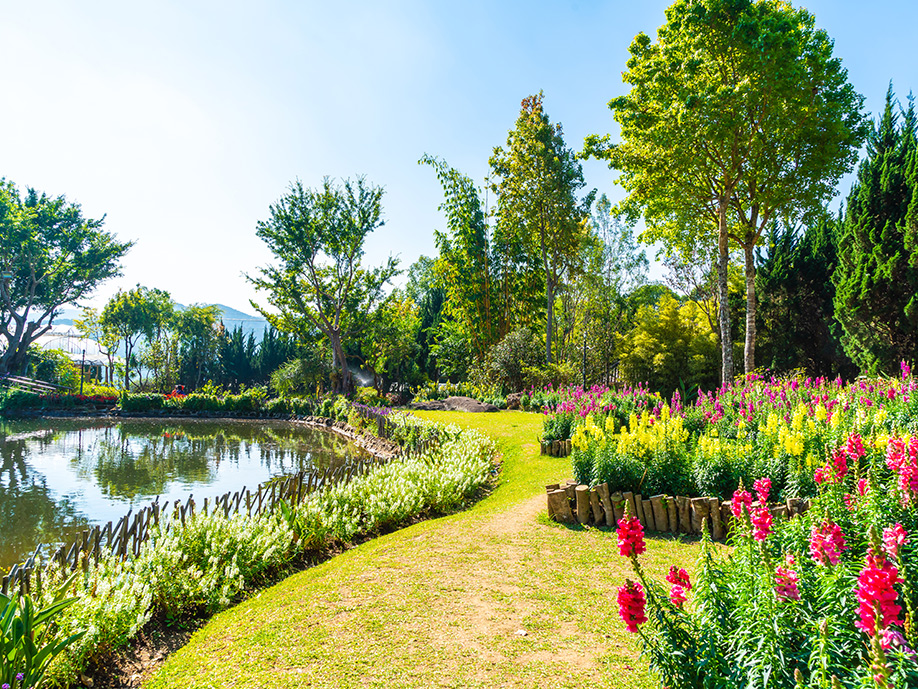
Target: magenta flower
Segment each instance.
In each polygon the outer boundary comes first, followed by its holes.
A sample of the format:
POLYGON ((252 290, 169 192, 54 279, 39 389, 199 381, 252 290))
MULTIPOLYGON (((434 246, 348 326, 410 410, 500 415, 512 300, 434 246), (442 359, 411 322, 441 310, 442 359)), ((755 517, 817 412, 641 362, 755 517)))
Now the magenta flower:
POLYGON ((843 532, 837 525, 829 521, 825 521, 818 527, 814 527, 811 533, 810 544, 810 555, 819 565, 838 564, 841 552, 847 549, 843 532))
POLYGON ((742 515, 743 507, 748 512, 750 509, 752 501, 752 495, 741 487, 734 492, 731 503, 732 512, 735 518, 739 519, 742 515))
POLYGON ((772 532, 772 517, 771 513, 766 505, 760 505, 754 509, 751 516, 754 529, 753 534, 754 539, 760 542, 765 540, 772 532))
POLYGON ((767 504, 772 484, 770 478, 766 477, 762 477, 754 482, 753 487, 757 494, 758 500, 763 504, 767 504))
POLYGON ((643 528, 638 518, 625 516, 618 522, 617 537, 617 542, 620 554, 625 557, 631 557, 645 553, 646 547, 643 536, 643 528))
POLYGON ((799 579, 796 572, 782 566, 777 566, 775 586, 776 594, 780 601, 792 600, 799 601, 800 597, 798 585, 799 579))
POLYGON ((618 588, 617 598, 619 606, 619 615, 626 625, 627 630, 632 633, 636 633, 639 625, 647 622, 645 611, 646 601, 642 586, 638 583, 627 580, 624 586, 618 588))
POLYGON ((673 564, 665 578, 666 581, 674 585, 680 586, 686 590, 691 590, 692 586, 691 585, 689 576, 687 572, 684 568, 678 568, 673 564))
POLYGON ((687 599, 683 587, 675 583, 671 588, 669 596, 671 603, 675 606, 681 608, 687 599))
POLYGON ((898 553, 899 549, 907 540, 908 535, 901 523, 897 523, 893 526, 884 528, 883 533, 883 548, 892 558, 898 558, 898 553))
POLYGON ((897 596, 894 585, 903 581, 898 575, 898 569, 883 556, 868 551, 866 565, 858 577, 857 599, 859 603, 859 619, 854 625, 873 638, 879 630, 883 630, 894 624, 902 627, 903 621, 899 618, 902 608, 895 603, 897 596))

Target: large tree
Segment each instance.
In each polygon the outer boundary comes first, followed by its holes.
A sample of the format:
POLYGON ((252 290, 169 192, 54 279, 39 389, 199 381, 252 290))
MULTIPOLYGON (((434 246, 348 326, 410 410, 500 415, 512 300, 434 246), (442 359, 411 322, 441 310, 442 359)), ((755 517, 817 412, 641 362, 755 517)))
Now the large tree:
POLYGON ((298 181, 293 183, 286 194, 270 208, 270 218, 258 222, 256 233, 267 244, 278 262, 260 269, 260 276, 247 277, 258 289, 267 292, 271 309, 251 303, 278 330, 302 335, 317 329, 329 341, 339 374, 335 391, 346 392, 352 388, 344 347, 345 340, 357 333, 368 315, 385 296, 383 286, 398 273, 396 259, 390 257, 384 265, 373 269, 364 269, 361 264, 366 236, 382 225, 381 214, 382 188, 371 186, 361 176, 354 182, 347 180, 341 187, 327 177, 319 190, 307 189, 298 181))
POLYGON ((562 277, 580 255, 580 243, 587 234, 586 224, 594 193, 578 199, 578 193, 585 186, 581 166, 573 150, 565 145, 561 124, 552 124, 543 107, 543 97, 541 93, 523 99, 515 128, 509 132, 506 147, 496 147, 489 161, 492 170, 491 189, 498 194, 497 224, 495 244, 502 245, 499 235, 517 237, 522 253, 519 261, 522 274, 530 273, 541 278, 546 315, 545 358, 551 364, 554 323, 554 302, 562 277))
POLYGON ((102 329, 122 341, 125 354, 125 363, 123 381, 124 388, 129 389, 132 368, 136 368, 139 374, 141 366, 139 359, 135 355, 135 349, 142 339, 150 341, 167 326, 174 312, 174 305, 168 292, 154 288, 148 288, 138 285, 134 289, 126 291, 119 290, 106 304, 98 321, 102 329))
POLYGON ((120 260, 132 245, 128 242, 118 242, 114 236, 102 229, 103 221, 84 218, 80 206, 66 201, 65 196, 51 197, 30 188, 22 198, 12 182, 0 179, 0 336, 4 341, 0 359, 0 374, 21 373, 26 365, 28 348, 35 340, 48 331, 61 306, 70 303, 77 303, 88 295, 103 281, 120 274, 120 260))
POLYGON ((689 255, 698 242, 716 244, 723 382, 733 379, 733 363, 728 290, 728 270, 731 239, 743 248, 747 261, 747 372, 754 367, 755 304, 753 251, 769 221, 818 209, 839 176, 852 163, 853 149, 862 134, 861 97, 853 92, 838 61, 831 56, 831 42, 823 31, 816 31, 809 13, 772 0, 679 0, 666 10, 667 23, 659 29, 655 44, 645 33, 636 36, 623 80, 633 86, 629 94, 612 100, 609 105, 621 127, 621 144, 611 145, 609 137, 588 137, 586 152, 609 158, 611 167, 622 172, 619 180, 629 194, 622 208, 647 219, 646 240, 665 242, 668 247, 689 255))
POLYGON ((884 110, 869 138, 867 158, 860 165, 857 180, 849 195, 838 246, 838 265, 833 275, 835 313, 844 330, 842 341, 846 352, 863 371, 893 373, 902 359, 914 361, 918 356, 918 141, 916 115, 913 103, 900 116, 890 84, 884 110))

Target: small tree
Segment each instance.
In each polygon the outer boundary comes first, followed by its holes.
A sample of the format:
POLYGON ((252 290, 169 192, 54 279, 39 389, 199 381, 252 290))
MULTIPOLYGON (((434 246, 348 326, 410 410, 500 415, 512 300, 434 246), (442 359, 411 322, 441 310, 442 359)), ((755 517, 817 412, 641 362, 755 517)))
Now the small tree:
POLYGON ((129 389, 132 367, 136 366, 139 371, 140 364, 135 356, 135 349, 143 337, 150 341, 156 332, 164 326, 164 322, 172 312, 172 299, 166 291, 138 286, 126 292, 119 290, 109 301, 103 309, 100 319, 101 328, 114 335, 124 343, 125 359, 125 366, 123 383, 125 389, 129 389))
POLYGON ((62 304, 79 302, 105 280, 120 274, 120 260, 133 244, 118 242, 113 235, 102 229, 103 220, 84 219, 79 205, 67 202, 64 196, 53 198, 29 188, 23 199, 12 182, 0 179, 0 334, 5 346, 0 355, 0 374, 21 372, 26 364, 29 346, 51 328, 52 322, 62 304))
POLYGON ((344 348, 345 341, 359 330, 360 322, 384 296, 383 287, 397 272, 397 261, 391 257, 383 266, 369 270, 361 267, 364 241, 369 233, 382 225, 381 214, 382 188, 367 184, 361 176, 356 182, 347 181, 340 188, 327 177, 319 190, 306 189, 298 180, 292 184, 287 194, 270 207, 270 218, 257 224, 257 236, 264 240, 279 263, 260 268, 260 277, 247 277, 255 287, 268 293, 268 301, 274 310, 251 303, 277 329, 303 336, 311 330, 319 330, 328 340, 333 353, 334 365, 341 373, 335 387, 338 392, 351 391, 352 385, 344 348))

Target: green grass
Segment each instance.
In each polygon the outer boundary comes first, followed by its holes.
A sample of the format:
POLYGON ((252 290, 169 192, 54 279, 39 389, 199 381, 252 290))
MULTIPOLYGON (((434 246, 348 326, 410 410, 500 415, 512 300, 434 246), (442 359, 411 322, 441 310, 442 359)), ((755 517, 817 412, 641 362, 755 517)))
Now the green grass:
MULTIPOLYGON (((606 529, 562 527, 545 519, 544 486, 571 475, 569 459, 539 456, 537 438, 541 430, 542 415, 517 412, 475 414, 428 412, 421 416, 477 428, 495 438, 502 454, 502 473, 496 490, 468 511, 421 523, 357 546, 323 564, 295 575, 214 618, 165 664, 147 687, 492 687, 656 687, 638 653, 638 644, 618 620, 615 590, 629 573, 628 563, 616 553, 614 533, 606 529)), ((698 545, 676 539, 650 538, 642 561, 650 575, 662 578, 671 563, 691 569, 698 545)))

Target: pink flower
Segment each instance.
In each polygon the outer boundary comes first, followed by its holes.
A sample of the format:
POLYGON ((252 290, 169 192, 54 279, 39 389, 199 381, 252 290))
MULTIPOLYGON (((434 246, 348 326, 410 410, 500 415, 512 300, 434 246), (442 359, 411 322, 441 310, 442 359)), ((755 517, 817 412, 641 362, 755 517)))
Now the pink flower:
POLYGON ((811 533, 810 544, 810 555, 820 565, 830 564, 834 565, 838 563, 842 551, 847 549, 843 532, 838 525, 825 520, 818 528, 814 527, 811 533))
POLYGON ((800 596, 798 587, 799 579, 796 572, 787 568, 780 566, 776 566, 776 581, 775 588, 777 596, 780 601, 793 600, 800 600, 800 596))
POLYGON ((645 552, 646 548, 643 536, 643 528, 638 518, 625 516, 618 522, 617 539, 620 555, 627 557, 639 555, 645 552))
POLYGON ((904 636, 899 632, 893 629, 887 628, 882 631, 880 637, 882 648, 886 651, 893 650, 902 652, 914 656, 916 654, 915 650, 907 646, 904 636))
POLYGON ((675 583, 671 588, 670 595, 670 600, 673 605, 681 608, 687 599, 683 587, 675 583))
POLYGON ((766 505, 760 505, 754 509, 751 516, 754 529, 753 534, 754 539, 759 542, 763 541, 771 534, 772 528, 772 515, 766 505))
POLYGON ((678 568, 674 565, 672 565, 666 577, 666 581, 674 585, 678 585, 686 590, 691 590, 692 587, 690 581, 689 575, 684 568, 678 568))
POLYGON ((772 484, 770 478, 766 477, 762 477, 754 482, 753 487, 757 494, 758 500, 763 504, 767 503, 772 484))
POLYGON ((866 478, 861 478, 857 484, 857 491, 860 496, 866 495, 868 487, 868 482, 866 478))
POLYGON ((742 517, 743 506, 748 513, 752 502, 752 495, 741 487, 734 492, 731 505, 733 516, 738 519, 742 517))
POLYGON ((868 552, 865 568, 860 573, 858 577, 857 599, 859 603, 859 619, 854 625, 872 637, 880 630, 885 629, 894 624, 902 626, 903 622, 899 617, 902 608, 895 603, 897 596, 894 585, 902 581, 895 566, 887 560, 884 555, 868 552))
POLYGON ((898 552, 900 547, 906 542, 908 534, 901 523, 897 523, 893 526, 883 529, 883 548, 892 558, 898 558, 898 552))
MULTIPOLYGON (((832 461, 835 477, 839 482, 848 472, 847 459, 848 455, 844 449, 840 448, 836 448, 832 455, 832 461)), ((863 453, 863 447, 861 444, 861 450, 863 453)), ((851 439, 849 436, 849 445, 851 439)))
POLYGON ((846 441, 845 451, 850 458, 854 460, 862 458, 865 454, 865 449, 862 437, 858 433, 851 433, 848 437, 846 441))
POLYGON ((646 601, 642 586, 638 583, 627 580, 624 586, 618 588, 617 598, 619 606, 619 614, 629 632, 636 633, 640 624, 647 622, 645 611, 646 601))
POLYGON ((886 462, 891 471, 898 473, 905 462, 905 450, 906 448, 904 439, 896 437, 892 437, 888 442, 886 456, 886 462))

